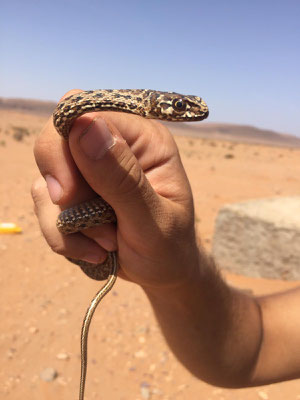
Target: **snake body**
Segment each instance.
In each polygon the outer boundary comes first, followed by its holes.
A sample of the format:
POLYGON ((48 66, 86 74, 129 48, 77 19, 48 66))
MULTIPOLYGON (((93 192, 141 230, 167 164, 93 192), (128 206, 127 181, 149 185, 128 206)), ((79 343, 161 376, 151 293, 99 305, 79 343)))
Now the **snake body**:
MULTIPOLYGON (((68 140, 70 130, 75 119, 88 112, 103 111, 112 111, 132 113, 145 118, 157 119, 171 121, 199 121, 207 118, 209 112, 206 104, 200 97, 145 89, 109 89, 105 90, 93 90, 80 92, 66 98, 58 104, 53 114, 53 123, 59 134, 68 140)), ((116 279, 118 266, 116 252, 111 252, 104 263, 96 265, 80 260, 68 259, 79 266, 89 277, 99 280, 108 280, 96 295, 89 306, 83 322, 81 336, 81 372, 79 396, 79 400, 84 400, 84 395, 87 365, 87 345, 89 326, 96 307, 112 287, 116 279)), ((105 223, 116 223, 116 218, 113 208, 99 196, 95 199, 78 205, 61 212, 57 220, 57 227, 64 235, 80 231, 87 228, 105 223)))

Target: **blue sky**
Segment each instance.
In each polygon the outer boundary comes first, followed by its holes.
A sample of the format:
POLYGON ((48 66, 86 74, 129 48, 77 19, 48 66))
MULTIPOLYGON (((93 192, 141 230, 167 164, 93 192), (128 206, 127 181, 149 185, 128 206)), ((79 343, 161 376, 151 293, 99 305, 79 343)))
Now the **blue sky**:
POLYGON ((149 88, 202 96, 209 104, 211 121, 249 124, 282 132, 300 135, 300 0, 254 0, 250 1, 236 0, 180 0, 153 1, 119 0, 110 1, 58 0, 44 1, 40 0, 0 0, 0 96, 57 100, 67 90, 73 88, 91 89, 102 88, 149 88))

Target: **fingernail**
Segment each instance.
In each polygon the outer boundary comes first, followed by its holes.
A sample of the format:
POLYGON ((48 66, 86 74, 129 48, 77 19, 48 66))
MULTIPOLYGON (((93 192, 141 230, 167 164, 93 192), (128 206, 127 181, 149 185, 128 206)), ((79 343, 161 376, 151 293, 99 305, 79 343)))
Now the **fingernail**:
POLYGON ((47 185, 48 191, 51 199, 54 204, 55 204, 59 201, 62 196, 63 192, 62 188, 60 184, 55 178, 50 175, 47 175, 45 178, 47 185))
POLYGON ((93 121, 82 134, 80 138, 80 144, 82 149, 86 156, 94 160, 101 159, 110 148, 115 144, 115 140, 110 131, 106 123, 102 118, 98 118, 93 121))

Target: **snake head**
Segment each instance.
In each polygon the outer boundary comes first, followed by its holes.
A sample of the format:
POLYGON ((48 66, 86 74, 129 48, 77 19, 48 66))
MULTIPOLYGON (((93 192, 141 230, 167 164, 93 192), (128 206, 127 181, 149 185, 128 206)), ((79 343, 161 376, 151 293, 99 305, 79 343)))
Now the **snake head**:
POLYGON ((189 95, 188 96, 176 93, 158 92, 157 91, 152 93, 150 97, 151 108, 146 118, 156 118, 173 121, 200 121, 207 118, 209 114, 208 106, 203 99, 197 96, 189 95))

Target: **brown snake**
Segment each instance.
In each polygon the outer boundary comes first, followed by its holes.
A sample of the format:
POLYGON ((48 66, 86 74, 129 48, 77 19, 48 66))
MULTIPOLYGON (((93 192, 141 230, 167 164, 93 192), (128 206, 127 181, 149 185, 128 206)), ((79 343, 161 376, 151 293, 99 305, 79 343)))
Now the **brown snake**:
MULTIPOLYGON (((118 90, 104 90, 84 91, 68 97, 58 104, 53 114, 54 125, 59 134, 67 139, 74 120, 85 113, 97 111, 114 111, 132 113, 147 118, 174 121, 199 121, 207 118, 209 112, 206 104, 200 97, 191 95, 187 96, 176 93, 172 93, 140 89, 122 89, 118 90)), ((107 280, 106 284, 101 288, 92 301, 88 309, 83 322, 81 336, 81 372, 79 396, 79 400, 84 400, 84 395, 87 367, 87 342, 90 323, 95 310, 100 301, 111 289, 116 280, 118 265, 116 252, 109 253, 106 261, 102 264, 95 265, 80 260, 68 259, 79 266, 89 277, 98 280, 107 280)), ((80 231, 87 228, 105 223, 116 223, 116 217, 113 209, 100 196, 93 200, 79 204, 60 213, 57 220, 57 227, 64 235, 80 231)))

